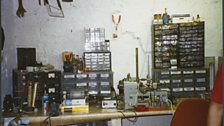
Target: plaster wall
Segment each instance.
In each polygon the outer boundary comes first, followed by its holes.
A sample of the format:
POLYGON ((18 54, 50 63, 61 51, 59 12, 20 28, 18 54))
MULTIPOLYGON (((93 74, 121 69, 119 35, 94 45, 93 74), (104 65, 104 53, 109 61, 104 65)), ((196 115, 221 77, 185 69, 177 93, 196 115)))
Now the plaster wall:
POLYGON ((164 8, 167 8, 168 14, 190 14, 193 16, 200 15, 202 21, 205 21, 205 56, 220 56, 222 48, 222 0, 174 0, 170 1, 164 0, 75 0, 71 3, 61 2, 65 17, 61 18, 49 17, 45 6, 38 4, 38 0, 23 0, 24 6, 27 12, 23 18, 19 18, 16 16, 16 12, 18 5, 17 0, 2 0, 1 14, 2 16, 2 25, 4 29, 6 38, 3 53, 2 71, 3 93, 8 94, 12 92, 12 69, 17 68, 17 59, 16 48, 21 47, 36 47, 37 59, 45 64, 50 64, 54 65, 56 69, 62 70, 62 62, 61 53, 64 51, 72 51, 76 54, 82 56, 84 49, 84 28, 98 27, 105 28, 106 39, 110 39, 110 49, 112 53, 112 69, 114 73, 114 87, 117 87, 118 81, 124 78, 129 72, 134 78, 135 74, 135 48, 139 48, 139 68, 140 77, 146 77, 149 67, 147 66, 151 66, 151 26, 154 13, 164 13, 164 8), (120 31, 119 36, 116 40, 112 36, 114 26, 111 19, 111 15, 116 12, 120 12, 122 16, 121 22, 119 25, 120 31))

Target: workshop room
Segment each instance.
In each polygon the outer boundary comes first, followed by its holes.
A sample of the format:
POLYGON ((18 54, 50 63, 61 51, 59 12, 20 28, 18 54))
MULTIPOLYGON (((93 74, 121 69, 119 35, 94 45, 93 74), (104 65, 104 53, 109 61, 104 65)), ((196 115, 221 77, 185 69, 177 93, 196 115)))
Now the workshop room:
POLYGON ((0 108, 1 126, 120 126, 220 126, 223 120, 222 89, 223 39, 223 0, 217 0, 91 0, 1 0, 1 63, 0 98, 1 104, 0 108))

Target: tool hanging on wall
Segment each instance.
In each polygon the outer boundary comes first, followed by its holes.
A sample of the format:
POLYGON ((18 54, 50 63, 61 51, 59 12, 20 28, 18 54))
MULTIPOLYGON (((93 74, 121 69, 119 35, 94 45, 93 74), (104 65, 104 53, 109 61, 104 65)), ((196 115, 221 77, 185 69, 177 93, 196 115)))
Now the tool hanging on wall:
MULTIPOLYGON (((64 18, 64 14, 61 6, 60 0, 56 0, 57 4, 58 7, 56 7, 52 5, 50 5, 48 0, 45 0, 46 4, 45 2, 46 6, 49 16, 55 17, 59 17, 64 18)), ((50 1, 53 3, 56 1, 54 0, 50 1)))
POLYGON ((114 38, 118 38, 119 34, 118 36, 120 29, 118 26, 120 25, 121 21, 121 16, 120 12, 114 12, 116 13, 112 14, 112 22, 114 26, 113 37, 114 38))
POLYGON ((24 17, 24 14, 26 11, 23 6, 22 0, 18 0, 18 8, 16 12, 16 14, 20 19, 20 17, 24 17))
POLYGON ((73 2, 73 0, 61 0, 64 2, 73 2))
MULTIPOLYGON (((44 2, 44 7, 47 3, 47 0, 43 0, 44 2)), ((41 0, 38 0, 39 5, 41 5, 41 0)))

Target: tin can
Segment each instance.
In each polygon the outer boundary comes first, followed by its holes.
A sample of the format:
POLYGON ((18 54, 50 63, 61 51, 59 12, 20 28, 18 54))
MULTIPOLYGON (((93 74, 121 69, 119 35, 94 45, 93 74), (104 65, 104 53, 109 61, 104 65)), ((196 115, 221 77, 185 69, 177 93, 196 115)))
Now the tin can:
POLYGON ((43 113, 46 114, 49 112, 49 103, 48 98, 49 100, 48 96, 44 95, 46 96, 43 96, 43 113))

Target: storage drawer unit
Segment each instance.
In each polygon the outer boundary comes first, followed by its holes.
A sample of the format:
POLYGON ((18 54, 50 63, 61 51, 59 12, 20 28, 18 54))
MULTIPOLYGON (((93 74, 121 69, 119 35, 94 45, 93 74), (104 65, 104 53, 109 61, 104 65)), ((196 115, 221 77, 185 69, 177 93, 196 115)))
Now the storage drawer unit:
POLYGON ((176 68, 188 68, 203 67, 204 65, 204 32, 204 22, 190 22, 188 23, 182 23, 160 24, 153 24, 152 27, 152 41, 153 53, 152 57, 153 61, 153 65, 155 69, 176 68))
POLYGON ((176 70, 170 70, 156 69, 154 70, 154 74, 153 81, 158 83, 157 88, 160 89, 169 89, 171 95, 173 95, 177 97, 198 97, 202 94, 208 92, 210 88, 209 85, 209 70, 206 68, 180 68, 176 70), (161 73, 169 73, 169 77, 168 74, 165 76, 162 74, 161 73))
POLYGON ((84 67, 86 70, 97 71, 111 71, 111 52, 84 52, 84 67))

